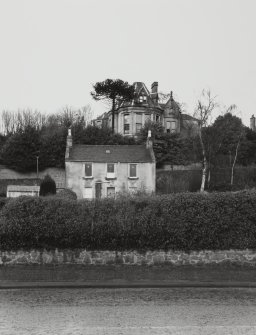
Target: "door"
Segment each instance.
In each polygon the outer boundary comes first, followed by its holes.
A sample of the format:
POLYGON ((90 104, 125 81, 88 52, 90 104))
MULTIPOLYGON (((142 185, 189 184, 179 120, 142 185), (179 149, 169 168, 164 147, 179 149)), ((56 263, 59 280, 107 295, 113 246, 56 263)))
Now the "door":
POLYGON ((96 183, 95 186, 95 191, 96 199, 100 199, 102 195, 102 183, 96 183))

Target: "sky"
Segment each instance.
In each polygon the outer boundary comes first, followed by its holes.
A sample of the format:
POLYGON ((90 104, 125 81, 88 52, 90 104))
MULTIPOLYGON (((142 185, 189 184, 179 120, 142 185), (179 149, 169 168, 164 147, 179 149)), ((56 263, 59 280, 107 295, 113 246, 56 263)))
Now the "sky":
MULTIPOLYGON (((90 0, 0 0, 0 110, 36 109, 44 113, 55 113, 65 106, 77 108, 90 104, 96 117, 108 108, 100 102, 95 102, 91 97, 92 85, 107 78, 124 80, 131 84, 136 81, 143 81, 149 89, 154 81, 159 82, 159 91, 168 93, 172 90, 177 101, 185 104, 186 112, 192 115, 202 89, 210 90, 221 106, 237 105, 236 115, 242 118, 245 125, 249 125, 250 116, 256 112, 256 0, 90 0)), ((221 108, 218 113, 225 109, 221 108)))

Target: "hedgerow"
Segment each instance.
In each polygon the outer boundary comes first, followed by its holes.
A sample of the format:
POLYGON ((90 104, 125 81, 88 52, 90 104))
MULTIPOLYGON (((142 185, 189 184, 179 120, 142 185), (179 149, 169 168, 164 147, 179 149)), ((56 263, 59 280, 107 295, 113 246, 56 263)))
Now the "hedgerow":
POLYGON ((85 248, 89 250, 115 250, 119 251, 135 249, 140 250, 151 250, 168 249, 189 251, 209 249, 213 250, 224 249, 256 249, 256 192, 249 192, 203 194, 197 193, 185 193, 181 194, 151 197, 147 196, 139 197, 88 201, 84 200, 80 201, 60 199, 53 197, 38 198, 24 197, 9 200, 0 213, 0 250, 10 250, 40 248, 50 249, 55 248, 85 248))

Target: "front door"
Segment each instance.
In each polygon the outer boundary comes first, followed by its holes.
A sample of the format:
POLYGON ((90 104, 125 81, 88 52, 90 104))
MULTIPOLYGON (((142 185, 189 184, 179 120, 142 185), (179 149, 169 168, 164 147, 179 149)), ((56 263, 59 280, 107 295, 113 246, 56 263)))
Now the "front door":
POLYGON ((102 183, 96 183, 95 186, 95 191, 96 199, 100 199, 102 195, 102 183))

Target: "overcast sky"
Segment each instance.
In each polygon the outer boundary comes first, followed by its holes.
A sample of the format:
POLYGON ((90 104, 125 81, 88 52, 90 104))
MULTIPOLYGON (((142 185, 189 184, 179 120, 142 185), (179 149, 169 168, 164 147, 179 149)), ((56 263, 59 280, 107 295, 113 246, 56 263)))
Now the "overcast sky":
POLYGON ((143 81, 150 90, 152 81, 158 81, 160 91, 168 93, 172 90, 176 99, 180 102, 186 103, 187 112, 192 114, 198 97, 203 89, 210 89, 219 102, 226 105, 237 104, 239 111, 238 116, 242 117, 244 124, 249 125, 249 117, 256 112, 256 0, 96 0, 0 0, 0 111, 27 108, 37 109, 43 112, 55 112, 67 104, 76 108, 90 104, 97 115, 106 108, 101 102, 94 102, 90 95, 93 83, 110 78, 119 78, 128 82, 143 81))

